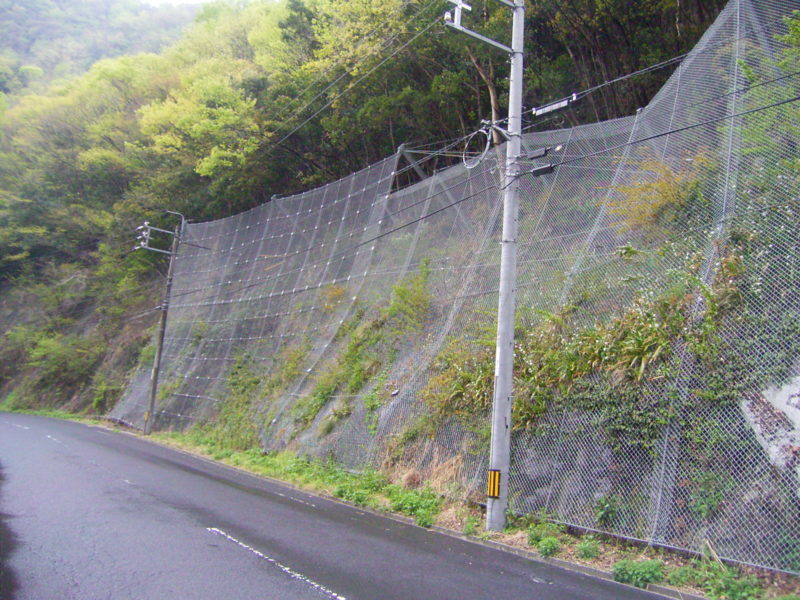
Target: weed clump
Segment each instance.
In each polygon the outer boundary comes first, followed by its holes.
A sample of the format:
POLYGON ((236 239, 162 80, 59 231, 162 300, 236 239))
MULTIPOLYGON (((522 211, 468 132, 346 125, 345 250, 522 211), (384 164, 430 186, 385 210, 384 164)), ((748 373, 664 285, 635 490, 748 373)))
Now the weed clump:
POLYGON ((691 585, 701 588, 711 598, 717 600, 757 600, 763 597, 763 590, 757 578, 750 576, 743 576, 736 570, 721 563, 707 560, 694 560, 692 564, 680 567, 671 572, 667 577, 667 582, 672 585, 680 586, 691 585))
POLYGON ((600 553, 599 545, 597 541, 591 537, 587 537, 579 542, 576 547, 576 553, 578 557, 587 560, 597 558, 600 553))
POLYGON ((612 569, 614 580, 641 588, 645 588, 650 583, 657 583, 662 581, 664 577, 663 570, 663 562, 659 560, 652 560, 636 561, 629 559, 623 559, 614 564, 612 569))
POLYGON ((552 536, 548 536, 541 539, 536 546, 540 555, 546 558, 553 556, 561 550, 561 546, 558 538, 552 536))

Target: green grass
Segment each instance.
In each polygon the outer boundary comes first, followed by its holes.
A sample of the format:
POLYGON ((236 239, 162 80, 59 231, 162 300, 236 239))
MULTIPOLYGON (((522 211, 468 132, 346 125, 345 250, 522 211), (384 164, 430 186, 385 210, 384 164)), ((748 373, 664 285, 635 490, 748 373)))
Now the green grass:
POLYGON ((764 597, 764 591, 758 579, 752 576, 743 576, 737 570, 720 563, 707 560, 694 560, 692 564, 679 567, 668 574, 667 579, 668 584, 679 586, 692 585, 701 589, 711 598, 717 600, 757 600, 764 597))
POLYGON ((68 412, 56 409, 36 409, 18 408, 9 403, 7 398, 0 405, 0 412, 10 412, 29 415, 46 417, 85 423, 92 424, 104 423, 106 421, 99 417, 91 415, 82 415, 68 412))
POLYGON ((429 488, 413 489, 390 483, 386 477, 372 469, 357 473, 351 472, 331 461, 321 461, 299 456, 288 451, 264 454, 260 449, 235 450, 221 444, 213 437, 207 435, 203 428, 195 428, 185 433, 165 432, 152 434, 154 439, 192 451, 199 452, 212 458, 259 475, 274 478, 319 493, 328 494, 360 506, 395 512, 412 517, 419 526, 431 527, 441 507, 442 498, 429 488))

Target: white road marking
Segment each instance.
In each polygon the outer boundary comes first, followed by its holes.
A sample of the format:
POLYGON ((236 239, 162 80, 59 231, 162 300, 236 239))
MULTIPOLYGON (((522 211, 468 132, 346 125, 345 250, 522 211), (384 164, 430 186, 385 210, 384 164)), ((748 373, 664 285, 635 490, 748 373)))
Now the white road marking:
POLYGON ((339 595, 320 584, 284 565, 254 548, 236 539, 220 529, 208 527, 207 531, 221 536, 276 566, 292 578, 306 583, 326 596, 335 600, 347 600, 344 596, 339 595))
POLYGON ((316 508, 316 506, 312 503, 302 500, 297 498, 289 497, 290 500, 309 506, 316 508))
POLYGON ((13 424, 14 427, 25 430, 29 430, 30 428, 26 426, 22 426, 17 424, 13 424))

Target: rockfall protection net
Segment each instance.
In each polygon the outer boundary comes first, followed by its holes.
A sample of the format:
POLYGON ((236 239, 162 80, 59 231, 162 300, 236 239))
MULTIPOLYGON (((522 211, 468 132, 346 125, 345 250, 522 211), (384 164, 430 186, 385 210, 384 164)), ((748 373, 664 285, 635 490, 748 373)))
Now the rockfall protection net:
MULTIPOLYGON (((546 158, 527 161, 523 172, 547 161, 556 165, 551 175, 523 175, 518 247, 518 311, 511 501, 516 512, 543 511, 564 523, 694 551, 710 547, 723 558, 800 573, 800 254, 797 234, 800 211, 800 103, 800 53, 787 51, 787 17, 800 3, 786 0, 733 0, 648 106, 629 118, 524 136, 525 149, 553 148, 546 158)), ((403 190, 391 192, 399 158, 392 157, 338 182, 222 220, 186 226, 176 259, 155 428, 185 428, 214 420, 230 439, 334 459, 353 468, 372 466, 407 470, 415 478, 479 500, 485 476, 499 269, 503 149, 493 149, 474 168, 452 167, 403 190)), ((141 426, 148 399, 149 367, 142 366, 112 416, 141 426)))

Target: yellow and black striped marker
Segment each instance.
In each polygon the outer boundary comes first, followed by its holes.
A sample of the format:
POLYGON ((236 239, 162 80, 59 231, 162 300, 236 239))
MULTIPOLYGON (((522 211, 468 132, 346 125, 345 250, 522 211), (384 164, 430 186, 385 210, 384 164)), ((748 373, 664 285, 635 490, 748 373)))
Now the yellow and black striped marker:
POLYGON ((490 469, 488 472, 487 493, 487 496, 491 498, 500 498, 500 470, 494 469, 490 469))

